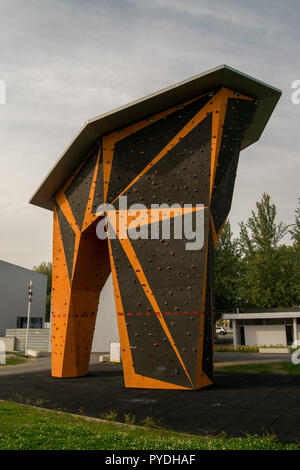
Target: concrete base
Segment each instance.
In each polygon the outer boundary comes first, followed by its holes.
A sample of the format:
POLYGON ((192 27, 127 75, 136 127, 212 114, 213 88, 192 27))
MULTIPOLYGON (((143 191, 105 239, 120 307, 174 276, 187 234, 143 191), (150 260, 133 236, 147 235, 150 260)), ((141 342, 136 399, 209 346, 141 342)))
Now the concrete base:
POLYGON ((100 355, 99 358, 99 362, 101 363, 106 362, 110 360, 110 355, 108 354, 106 355, 100 355))
POLYGON ((282 347, 284 348, 259 348, 259 353, 263 353, 280 354, 287 354, 291 353, 291 348, 287 347, 286 348, 282 347))
POLYGON ((28 349, 26 353, 27 356, 37 358, 35 357, 40 357, 41 354, 40 351, 32 350, 33 349, 28 349))
POLYGON ((121 361, 120 344, 121 343, 112 343, 111 341, 110 346, 110 362, 120 363, 121 361))

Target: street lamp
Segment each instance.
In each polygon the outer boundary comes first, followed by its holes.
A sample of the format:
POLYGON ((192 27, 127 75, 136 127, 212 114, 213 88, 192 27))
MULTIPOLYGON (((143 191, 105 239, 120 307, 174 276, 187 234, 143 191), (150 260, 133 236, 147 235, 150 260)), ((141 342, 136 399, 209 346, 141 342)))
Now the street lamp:
POLYGON ((28 345, 29 333, 30 323, 30 319, 31 307, 33 292, 33 285, 31 280, 29 285, 28 292, 28 304, 27 323, 27 327, 25 345, 25 355, 27 355, 28 345))

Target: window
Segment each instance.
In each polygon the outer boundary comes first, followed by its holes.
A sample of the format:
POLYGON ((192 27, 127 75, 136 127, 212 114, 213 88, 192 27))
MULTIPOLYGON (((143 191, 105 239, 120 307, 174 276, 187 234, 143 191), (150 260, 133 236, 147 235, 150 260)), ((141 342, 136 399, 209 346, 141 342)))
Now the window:
POLYGON ((265 319, 265 325, 281 325, 285 323, 285 320, 280 318, 274 318, 272 319, 265 319))
POLYGON ((262 325, 263 323, 263 319, 246 319, 244 320, 238 320, 238 326, 256 325, 262 325))
MULTIPOLYGON (((34 318, 34 317, 30 319, 30 328, 35 328, 33 329, 42 328, 43 326, 43 318, 34 318)), ((27 328, 27 317, 17 317, 17 328, 27 328)))
POLYGON ((275 325, 292 324, 290 319, 275 318, 271 319, 252 319, 238 320, 237 326, 244 326, 251 325, 255 326, 262 325, 275 325))

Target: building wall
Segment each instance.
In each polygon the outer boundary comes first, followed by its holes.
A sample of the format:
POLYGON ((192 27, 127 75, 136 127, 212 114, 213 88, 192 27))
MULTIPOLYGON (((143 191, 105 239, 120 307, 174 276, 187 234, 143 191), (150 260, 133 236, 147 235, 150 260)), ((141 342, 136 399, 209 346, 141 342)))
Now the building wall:
MULTIPOLYGON (((42 328, 44 329, 29 329, 28 340, 28 349, 32 349, 38 351, 44 352, 48 352, 49 342, 49 329, 42 328)), ((21 329, 6 329, 6 336, 9 338, 15 338, 15 351, 25 351, 26 338, 27 328, 21 329)))
POLYGON ((286 345, 286 338, 285 325, 248 325, 244 327, 245 329, 245 341, 246 345, 252 346, 257 345, 265 346, 278 345, 286 345))
POLYGON ((92 352, 109 352, 110 348, 110 342, 119 342, 119 336, 117 322, 117 318, 115 300, 113 290, 112 277, 110 274, 101 292, 99 302, 98 311, 92 347, 92 352))
POLYGON ((0 261, 0 336, 4 336, 6 328, 17 328, 17 316, 27 316, 28 298, 28 290, 30 279, 33 283, 33 299, 31 309, 31 317, 45 317, 46 296, 47 282, 47 276, 13 264, 2 261, 0 261))

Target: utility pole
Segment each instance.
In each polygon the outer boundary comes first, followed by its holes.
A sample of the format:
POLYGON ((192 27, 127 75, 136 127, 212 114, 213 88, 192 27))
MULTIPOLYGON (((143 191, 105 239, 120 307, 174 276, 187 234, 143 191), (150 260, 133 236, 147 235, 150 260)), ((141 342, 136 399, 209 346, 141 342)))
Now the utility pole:
POLYGON ((32 282, 31 280, 29 285, 28 292, 28 304, 27 323, 27 327, 25 345, 25 355, 27 355, 28 345, 29 336, 30 320, 31 306, 33 293, 32 282))

